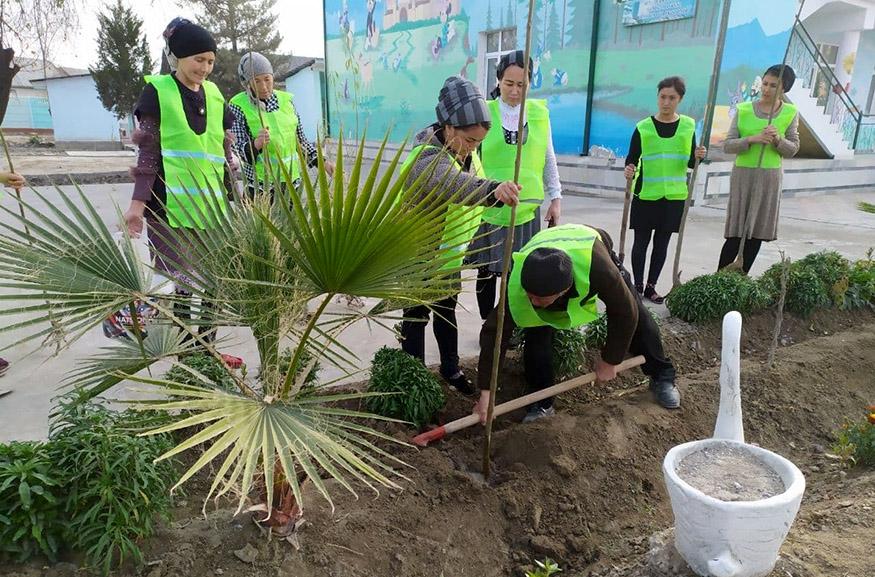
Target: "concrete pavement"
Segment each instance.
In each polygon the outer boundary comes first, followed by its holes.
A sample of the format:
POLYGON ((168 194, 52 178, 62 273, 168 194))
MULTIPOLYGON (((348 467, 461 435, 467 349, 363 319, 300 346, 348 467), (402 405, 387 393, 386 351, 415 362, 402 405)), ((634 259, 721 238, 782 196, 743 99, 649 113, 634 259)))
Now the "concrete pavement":
MULTIPOLYGON (((35 343, 17 346, 0 354, 12 363, 7 375, 0 379, 0 389, 13 389, 12 393, 0 399, 0 441, 44 438, 47 432, 47 417, 61 381, 84 356, 111 344, 97 327, 57 357, 52 356, 52 350, 41 348, 35 343)), ((861 258, 875 243, 875 216, 857 210, 856 205, 861 200, 875 201, 875 194, 844 195, 790 198, 783 201, 779 241, 765 244, 752 272, 756 275, 778 260, 781 250, 794 259, 819 250, 834 249, 851 258, 861 258)), ((724 208, 719 205, 693 208, 690 213, 682 263, 683 279, 714 271, 722 242, 724 208)), ((562 221, 584 223, 606 229, 619 242, 618 228, 622 210, 622 202, 612 199, 565 196, 562 221)), ((367 367, 374 352, 383 345, 398 346, 391 332, 373 324, 369 326, 362 322, 350 327, 341 341, 359 356, 363 368, 367 367)), ((477 356, 479 348, 477 339, 480 323, 471 282, 465 284, 458 313, 460 332, 459 348, 463 357, 477 356)), ((115 202, 124 210, 130 197, 131 184, 83 186, 83 190, 96 205, 102 217, 108 222, 118 222, 115 202)), ((257 357, 254 343, 248 331, 226 330, 219 334, 229 336, 232 342, 224 349, 254 364, 257 357)), ((664 294, 670 287, 674 240, 658 288, 664 294)), ((113 398, 130 398, 138 393, 124 383, 110 392, 113 398)), ((437 346, 428 329, 427 360, 430 364, 438 363, 437 346)), ((22 336, 15 333, 0 333, 0 348, 7 347, 22 336)), ((323 381, 341 376, 340 371, 329 367, 322 371, 323 381)), ((57 194, 52 188, 40 188, 50 202, 55 202, 57 194)), ((9 194, 0 197, 0 204, 12 208, 14 204, 9 194)), ((7 326, 20 319, 0 315, 0 324, 7 326)), ((345 302, 332 304, 329 310, 340 311, 346 308, 345 302)), ((633 235, 630 231, 625 252, 630 253, 633 235)), ((2 213, 0 222, 11 223, 11 218, 2 213)), ((158 366, 153 373, 162 374, 163 368, 158 366)), ((353 378, 366 378, 366 372, 353 378)), ((664 307, 654 307, 664 314, 664 307)))

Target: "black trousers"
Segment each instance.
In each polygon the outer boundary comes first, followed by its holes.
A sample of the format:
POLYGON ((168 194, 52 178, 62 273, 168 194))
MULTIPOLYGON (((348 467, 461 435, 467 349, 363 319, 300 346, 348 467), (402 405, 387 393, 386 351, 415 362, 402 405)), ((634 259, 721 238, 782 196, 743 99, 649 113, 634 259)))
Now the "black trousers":
MULTIPOLYGON (((628 290, 634 295, 638 309, 638 323, 629 347, 629 353, 634 356, 643 355, 646 361, 642 366, 642 371, 653 379, 675 379, 675 368, 665 354, 658 325, 644 304, 642 298, 634 288, 629 272, 621 265, 617 256, 613 251, 611 238, 603 231, 599 231, 606 245, 611 251, 612 259, 620 271, 628 290)), ((524 370, 528 393, 546 388, 555 384, 552 360, 552 342, 554 330, 551 326, 525 328, 524 370)), ((497 329, 497 306, 489 315, 481 328, 480 339, 480 355, 478 367, 478 376, 480 388, 485 389, 492 370, 493 352, 497 329)), ((501 341, 501 352, 499 361, 503 366, 510 337, 516 327, 509 309, 506 309, 501 341)), ((541 401, 537 404, 544 409, 553 405, 553 397, 541 401)))
POLYGON ((458 301, 458 294, 434 303, 429 307, 424 305, 406 309, 403 312, 405 319, 401 324, 402 350, 424 362, 425 358, 425 330, 430 316, 434 311, 433 330, 438 346, 440 355, 441 375, 445 378, 452 378, 459 373, 458 332, 455 309, 458 301))
POLYGON ((658 280, 666 260, 669 243, 673 232, 669 231, 645 229, 635 229, 635 235, 631 255, 631 259, 635 282, 637 286, 644 287, 644 274, 647 249, 653 236, 653 248, 651 252, 649 272, 647 278, 647 284, 655 286, 658 280))
POLYGON ((481 319, 485 320, 489 314, 496 306, 496 300, 498 281, 498 276, 494 273, 490 271, 487 266, 478 268, 478 276, 476 282, 476 292, 478 307, 481 319))
MULTIPOLYGON (((720 254, 718 270, 722 269, 733 262, 736 258, 738 254, 740 246, 741 237, 731 237, 726 239, 720 254)), ((749 273, 758 254, 763 241, 761 239, 749 238, 745 242, 743 257, 743 272, 749 273)))

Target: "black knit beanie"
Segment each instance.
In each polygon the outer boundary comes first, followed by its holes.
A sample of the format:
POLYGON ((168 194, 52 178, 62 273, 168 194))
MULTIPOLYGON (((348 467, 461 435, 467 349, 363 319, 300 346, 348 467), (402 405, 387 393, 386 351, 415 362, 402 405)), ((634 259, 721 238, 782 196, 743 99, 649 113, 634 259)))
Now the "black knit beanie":
POLYGON ((172 29, 168 42, 168 46, 171 53, 177 58, 184 58, 206 52, 217 53, 217 44, 210 32, 198 25, 188 21, 183 21, 172 29))
POLYGON ((549 248, 538 248, 529 253, 522 265, 521 276, 521 283, 524 290, 528 293, 541 297, 553 296, 561 293, 571 287, 573 282, 572 265, 570 257, 561 250, 549 248))

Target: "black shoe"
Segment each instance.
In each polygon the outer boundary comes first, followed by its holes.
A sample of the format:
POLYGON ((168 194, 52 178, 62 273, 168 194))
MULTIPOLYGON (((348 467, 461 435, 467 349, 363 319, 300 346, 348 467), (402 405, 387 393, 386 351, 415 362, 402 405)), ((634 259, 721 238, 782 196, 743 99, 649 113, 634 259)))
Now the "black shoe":
POLYGON ((0 358, 0 376, 4 375, 8 369, 9 365, 8 361, 2 358, 0 358))
POLYGON ((532 404, 529 408, 525 416, 522 421, 522 423, 529 423, 541 419, 551 417, 555 415, 555 408, 552 406, 544 408, 537 405, 538 404, 532 404))
POLYGON ((680 407, 680 394, 674 382, 674 377, 663 377, 657 378, 651 377, 650 390, 654 392, 658 403, 663 407, 667 409, 675 409, 680 407))
POLYGON ((472 397, 476 395, 477 391, 471 381, 460 371, 455 378, 446 378, 450 389, 459 393, 467 397, 472 397))
POLYGON ((655 304, 663 304, 665 298, 657 293, 653 284, 648 284, 644 290, 643 296, 655 304))

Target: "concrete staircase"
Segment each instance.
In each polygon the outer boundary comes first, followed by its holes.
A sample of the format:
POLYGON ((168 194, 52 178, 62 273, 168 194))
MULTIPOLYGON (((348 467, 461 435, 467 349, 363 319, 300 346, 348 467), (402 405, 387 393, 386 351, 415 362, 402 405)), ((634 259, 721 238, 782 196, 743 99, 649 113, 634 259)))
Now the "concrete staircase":
POLYGON ((854 153, 845 141, 842 126, 844 120, 842 110, 826 111, 824 107, 818 104, 817 99, 811 96, 811 89, 805 85, 804 79, 800 78, 786 96, 788 100, 797 106, 800 119, 807 124, 811 135, 815 138, 822 149, 830 157, 836 159, 853 159, 854 153))

